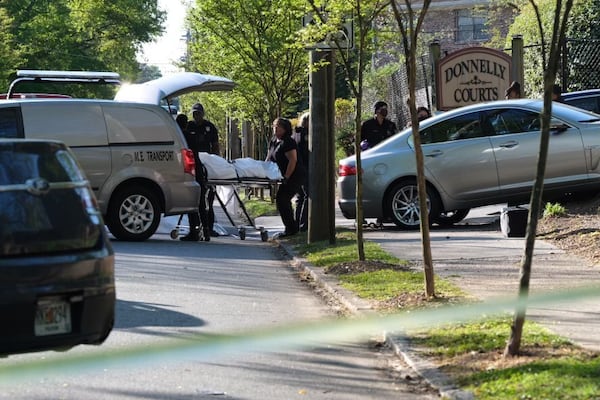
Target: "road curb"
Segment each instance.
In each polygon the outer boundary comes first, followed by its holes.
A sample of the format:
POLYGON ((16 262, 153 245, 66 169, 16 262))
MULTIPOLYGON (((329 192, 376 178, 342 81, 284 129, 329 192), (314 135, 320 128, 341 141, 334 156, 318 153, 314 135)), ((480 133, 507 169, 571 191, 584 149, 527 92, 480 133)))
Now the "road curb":
MULTIPOLYGON (((474 399, 473 393, 457 388, 450 377, 440 371, 435 364, 421 357, 411 346, 408 338, 387 332, 383 332, 386 343, 391 347, 396 355, 402 359, 433 388, 439 392, 442 398, 454 400, 470 400, 474 399)), ((290 258, 292 267, 303 275, 310 277, 314 284, 341 305, 351 314, 356 316, 373 314, 377 313, 368 302, 358 297, 348 290, 339 285, 336 278, 323 273, 319 268, 315 267, 305 259, 297 256, 289 245, 284 243, 277 239, 273 239, 279 248, 290 258)))

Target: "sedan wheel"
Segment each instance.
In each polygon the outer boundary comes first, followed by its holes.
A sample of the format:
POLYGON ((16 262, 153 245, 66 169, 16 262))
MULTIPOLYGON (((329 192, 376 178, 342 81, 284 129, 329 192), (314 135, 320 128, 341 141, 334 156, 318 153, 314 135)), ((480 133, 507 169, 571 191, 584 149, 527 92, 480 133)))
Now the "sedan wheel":
MULTIPOLYGON (((387 211, 396 225, 404 229, 418 229, 420 226, 420 212, 419 205, 418 188, 415 181, 404 181, 395 185, 388 195, 386 203, 387 211)), ((429 215, 436 215, 436 210, 439 209, 437 197, 427 188, 427 203, 429 215)))

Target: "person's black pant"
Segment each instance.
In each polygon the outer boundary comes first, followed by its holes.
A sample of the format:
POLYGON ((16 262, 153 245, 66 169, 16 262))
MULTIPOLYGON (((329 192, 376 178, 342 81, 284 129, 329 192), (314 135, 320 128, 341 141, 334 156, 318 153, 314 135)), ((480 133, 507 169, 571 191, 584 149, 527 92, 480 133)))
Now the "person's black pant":
POLYGON ((298 229, 301 231, 306 231, 308 227, 308 192, 307 185, 303 185, 300 189, 296 197, 296 201, 295 218, 298 225, 298 229))
MULTIPOLYGON (((190 234, 191 236, 199 235, 200 227, 202 227, 204 236, 209 235, 212 228, 212 226, 209 215, 208 205, 209 191, 208 186, 204 183, 200 183, 201 191, 198 209, 198 213, 189 213, 188 215, 190 234)), ((214 212, 212 215, 212 221, 214 224, 214 212)), ((212 211, 212 204, 209 210, 212 211)), ((213 200, 214 198, 214 190, 213 192, 213 200)))
POLYGON ((206 225, 209 232, 212 232, 214 229, 215 215, 213 207, 215 199, 216 193, 216 187, 213 185, 206 185, 206 201, 205 199, 207 217, 206 215, 206 219, 207 223, 206 225))
POLYGON ((283 183, 278 189, 276 197, 276 206, 285 227, 285 234, 292 234, 298 232, 298 227, 291 201, 294 196, 301 190, 301 186, 290 183, 283 183))

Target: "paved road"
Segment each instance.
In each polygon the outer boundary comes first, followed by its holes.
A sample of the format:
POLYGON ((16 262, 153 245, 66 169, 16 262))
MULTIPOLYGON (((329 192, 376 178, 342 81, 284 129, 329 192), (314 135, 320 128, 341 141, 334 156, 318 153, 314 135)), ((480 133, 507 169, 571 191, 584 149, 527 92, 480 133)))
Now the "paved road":
POLYGON ((348 340, 325 342, 307 336, 303 348, 281 349, 275 340, 269 347, 273 352, 253 351, 252 344, 234 345, 228 354, 212 346, 190 351, 168 353, 162 357, 152 356, 157 343, 167 343, 174 336, 193 334, 206 338, 216 335, 248 332, 258 328, 268 328, 335 317, 331 308, 297 277, 274 245, 251 237, 244 241, 230 237, 219 237, 208 243, 190 243, 169 239, 168 229, 144 243, 115 242, 118 298, 116 328, 101 347, 80 346, 66 353, 45 352, 11 357, 2 361, 2 366, 11 369, 26 361, 51 361, 57 364, 73 356, 96 355, 101 358, 112 352, 123 352, 132 347, 141 348, 135 363, 101 364, 83 362, 59 376, 47 370, 34 373, 30 379, 2 383, 0 398, 13 399, 196 399, 217 397, 227 399, 288 399, 297 397, 315 399, 432 399, 436 396, 420 392, 424 386, 403 378, 414 373, 401 366, 391 351, 348 340))

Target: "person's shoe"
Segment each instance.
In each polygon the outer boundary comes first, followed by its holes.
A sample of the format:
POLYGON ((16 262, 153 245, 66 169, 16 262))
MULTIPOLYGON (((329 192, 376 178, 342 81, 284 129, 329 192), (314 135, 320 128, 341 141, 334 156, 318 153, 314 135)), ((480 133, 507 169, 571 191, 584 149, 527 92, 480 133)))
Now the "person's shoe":
POLYGON ((286 237, 290 237, 295 235, 299 232, 297 230, 295 231, 286 231, 280 234, 279 237, 280 238, 286 237))
POLYGON ((203 232, 202 239, 207 242, 210 241, 211 233, 208 229, 204 229, 203 232))
POLYGON ((200 238, 198 233, 195 234, 191 233, 187 235, 179 238, 182 241, 199 241, 200 238))
POLYGON ((210 231, 210 236, 215 237, 219 237, 220 235, 217 231, 213 230, 210 231))

